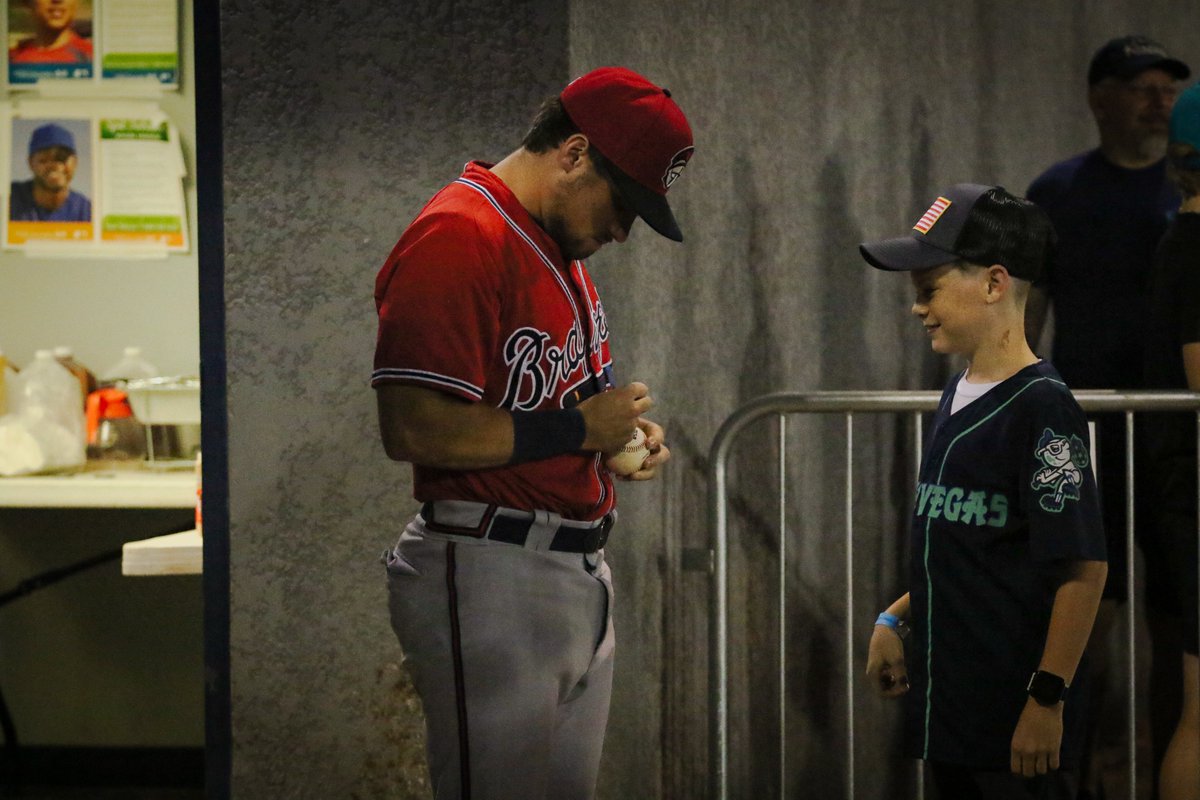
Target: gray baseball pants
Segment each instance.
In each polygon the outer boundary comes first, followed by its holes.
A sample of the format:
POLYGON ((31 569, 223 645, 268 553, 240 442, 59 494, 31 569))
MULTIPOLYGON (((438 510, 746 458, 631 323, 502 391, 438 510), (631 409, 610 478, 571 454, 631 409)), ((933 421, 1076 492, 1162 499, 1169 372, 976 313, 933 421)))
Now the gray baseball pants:
POLYGON ((591 554, 565 553, 430 531, 419 514, 406 528, 397 545, 386 556, 391 620, 425 711, 429 770, 436 800, 586 800, 594 795, 611 694, 614 645, 611 574, 601 551, 591 554))

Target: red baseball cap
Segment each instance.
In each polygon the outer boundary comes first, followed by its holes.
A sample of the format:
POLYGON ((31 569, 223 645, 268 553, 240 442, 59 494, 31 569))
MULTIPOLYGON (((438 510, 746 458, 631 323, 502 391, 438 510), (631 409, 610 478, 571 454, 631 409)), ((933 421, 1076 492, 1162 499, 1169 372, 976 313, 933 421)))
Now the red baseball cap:
POLYGON ((604 67, 592 71, 571 82, 561 94, 560 100, 569 117, 595 148, 616 167, 613 177, 624 201, 655 231, 674 241, 682 241, 682 234, 666 199, 666 192, 679 176, 694 152, 692 132, 686 118, 667 89, 658 87, 639 74, 623 67, 604 67))

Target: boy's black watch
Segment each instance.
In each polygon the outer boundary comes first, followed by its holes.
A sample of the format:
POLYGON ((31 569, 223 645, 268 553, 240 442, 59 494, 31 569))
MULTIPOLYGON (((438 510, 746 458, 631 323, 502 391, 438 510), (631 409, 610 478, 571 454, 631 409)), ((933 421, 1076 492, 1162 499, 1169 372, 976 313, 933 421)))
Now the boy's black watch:
POLYGON ((1065 699, 1068 688, 1064 679, 1058 675, 1042 670, 1038 670, 1033 673, 1027 686, 1027 693, 1040 705, 1049 707, 1054 706, 1065 699))

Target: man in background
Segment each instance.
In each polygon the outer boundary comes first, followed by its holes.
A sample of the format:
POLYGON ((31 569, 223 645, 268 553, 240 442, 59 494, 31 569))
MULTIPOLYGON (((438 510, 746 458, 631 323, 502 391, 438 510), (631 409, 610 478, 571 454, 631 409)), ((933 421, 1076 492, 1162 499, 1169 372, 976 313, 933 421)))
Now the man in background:
POLYGON ((14 221, 86 222, 91 220, 91 202, 85 195, 69 188, 78 164, 78 158, 74 136, 69 130, 55 123, 48 123, 35 129, 30 137, 28 163, 33 176, 30 180, 11 183, 10 206, 10 219, 14 221))
MULTIPOLYGON (((1052 360, 1069 386, 1075 389, 1134 389, 1142 387, 1143 332, 1149 311, 1149 276, 1155 248, 1180 200, 1167 178, 1165 156, 1171 110, 1190 67, 1169 55, 1161 44, 1144 36, 1132 35, 1110 40, 1094 54, 1088 72, 1088 102, 1100 136, 1099 147, 1053 165, 1031 184, 1026 196, 1047 211, 1059 237, 1058 252, 1041 287, 1032 291, 1027 310, 1027 336, 1036 348, 1049 304, 1055 314, 1052 360)), ((1103 668, 1105 643, 1119 604, 1127 601, 1126 560, 1125 433, 1122 415, 1106 414, 1096 418, 1099 480, 1110 564, 1104 598, 1089 648, 1098 668, 1103 668)), ((1179 687, 1179 648, 1159 623, 1163 606, 1153 576, 1166 569, 1145 539, 1146 527, 1139 525, 1138 535, 1147 563, 1147 601, 1156 657, 1152 686, 1179 687)), ((1158 699, 1151 705, 1157 763, 1179 707, 1171 695, 1152 690, 1158 699)), ((1105 683, 1097 673, 1097 688, 1105 683)))

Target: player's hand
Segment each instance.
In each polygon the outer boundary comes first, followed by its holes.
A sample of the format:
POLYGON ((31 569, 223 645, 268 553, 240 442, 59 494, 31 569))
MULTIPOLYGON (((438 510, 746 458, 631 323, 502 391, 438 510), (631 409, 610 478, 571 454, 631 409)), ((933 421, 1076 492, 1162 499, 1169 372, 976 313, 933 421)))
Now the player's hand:
POLYGON ((581 449, 589 451, 612 452, 620 450, 632 437, 642 415, 654 405, 648 394, 648 387, 639 381, 624 386, 594 395, 580 403, 578 407, 585 420, 586 432, 585 440, 581 449))
POLYGON ((909 690, 909 684, 904 656, 903 640, 895 630, 884 625, 876 625, 870 641, 866 673, 869 683, 882 697, 893 698, 901 696, 909 690))
POLYGON ((1063 702, 1050 707, 1039 705, 1033 698, 1028 698, 1015 730, 1011 744, 1010 768, 1013 773, 1030 778, 1059 768, 1059 756, 1063 731, 1063 702))
POLYGON ((639 470, 628 475, 619 477, 624 480, 638 481, 649 480, 655 477, 660 466, 670 459, 670 452, 665 443, 665 436, 663 428, 650 420, 639 418, 636 425, 646 434, 646 446, 650 454, 643 462, 639 470))

